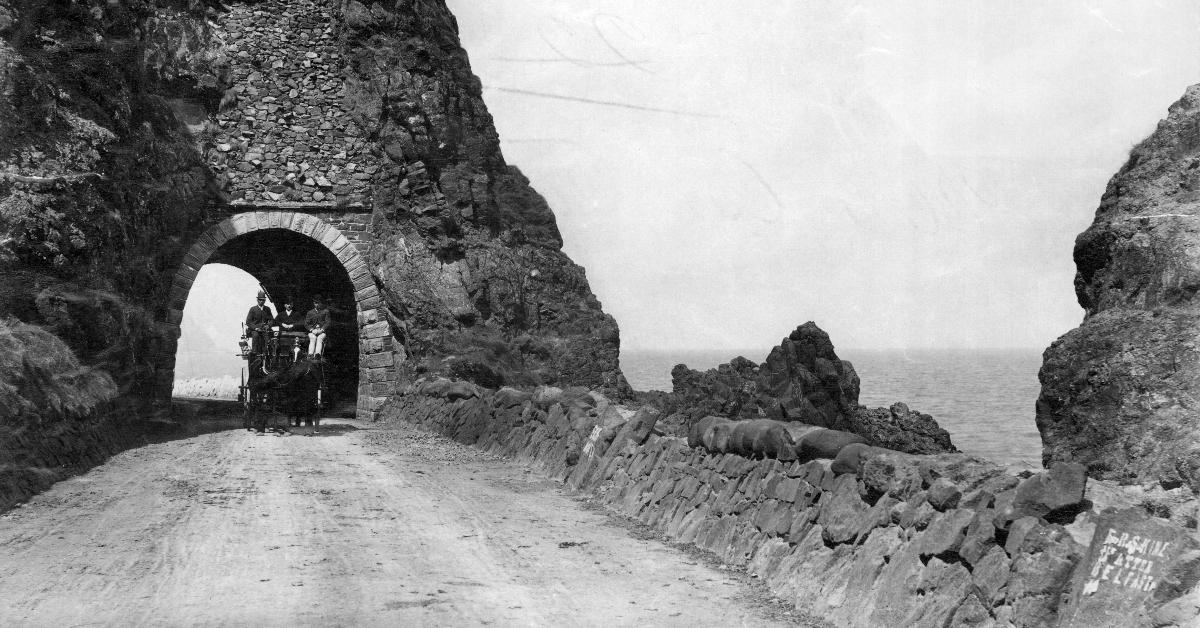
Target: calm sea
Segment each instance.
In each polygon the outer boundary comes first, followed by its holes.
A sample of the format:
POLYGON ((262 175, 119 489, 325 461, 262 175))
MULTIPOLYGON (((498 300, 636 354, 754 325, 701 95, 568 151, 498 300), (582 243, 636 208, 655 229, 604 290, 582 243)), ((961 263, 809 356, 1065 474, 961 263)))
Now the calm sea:
MULTIPOLYGON (((1041 351, 1037 349, 1003 350, 841 350, 838 356, 852 362, 861 380, 860 403, 869 407, 886 407, 897 401, 905 402, 910 408, 930 415, 951 434, 953 442, 960 450, 1016 468, 1040 468, 1041 443, 1034 421, 1036 400, 1040 390, 1037 374, 1041 364, 1041 351)), ((727 362, 739 353, 724 351, 645 352, 621 351, 621 367, 630 384, 637 390, 671 390, 670 370, 676 364, 683 363, 694 369, 705 370, 727 362)), ((765 351, 741 353, 751 361, 760 362, 765 358, 765 351)))

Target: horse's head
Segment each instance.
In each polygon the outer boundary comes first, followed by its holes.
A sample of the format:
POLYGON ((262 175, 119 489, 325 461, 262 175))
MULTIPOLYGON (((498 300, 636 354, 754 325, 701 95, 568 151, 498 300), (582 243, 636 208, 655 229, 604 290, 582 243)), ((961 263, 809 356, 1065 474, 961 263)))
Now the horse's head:
POLYGON ((249 387, 253 390, 261 390, 285 387, 314 373, 318 367, 310 361, 302 360, 288 366, 267 374, 263 377, 250 383, 249 387))

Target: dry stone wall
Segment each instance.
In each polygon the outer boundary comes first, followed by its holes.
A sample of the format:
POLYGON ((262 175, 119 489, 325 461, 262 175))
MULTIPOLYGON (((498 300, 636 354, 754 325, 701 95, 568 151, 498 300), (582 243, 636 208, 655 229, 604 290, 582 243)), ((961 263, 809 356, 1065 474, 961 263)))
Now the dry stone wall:
MULTIPOLYGON (((613 509, 657 528, 669 539, 698 546, 764 580, 777 595, 840 626, 1052 626, 1069 617, 1098 617, 1086 606, 1099 597, 1126 590, 1136 573, 1094 570, 1114 578, 1093 582, 1092 595, 1071 596, 1073 577, 1094 569, 1088 550, 1098 519, 1106 516, 1089 499, 1082 465, 1062 465, 1041 473, 1014 475, 992 463, 961 454, 913 455, 880 451, 847 468, 829 460, 783 461, 709 452, 655 431, 656 410, 626 411, 598 393, 581 388, 488 391, 461 381, 422 380, 401 390, 384 414, 419 424, 481 448, 525 461, 613 509)), ((1200 549, 1193 512, 1180 523, 1151 522, 1174 531, 1170 563, 1148 589, 1118 613, 1106 612, 1090 626, 1195 626, 1200 609, 1191 604, 1200 594, 1200 549)), ((1134 521, 1148 521, 1145 511, 1132 509, 1134 521)))
POLYGON ((234 3, 218 18, 217 36, 223 39, 231 65, 231 87, 226 91, 215 119, 219 128, 207 149, 207 159, 223 188, 234 202, 305 202, 351 204, 369 203, 371 180, 380 169, 361 130, 344 109, 346 65, 334 29, 334 12, 326 3, 313 0, 234 3))

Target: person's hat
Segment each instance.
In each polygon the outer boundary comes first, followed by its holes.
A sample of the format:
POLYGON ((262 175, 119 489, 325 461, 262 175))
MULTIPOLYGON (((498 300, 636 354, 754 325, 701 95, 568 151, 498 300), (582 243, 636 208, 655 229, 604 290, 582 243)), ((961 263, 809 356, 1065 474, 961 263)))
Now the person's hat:
POLYGON ((265 299, 267 295, 266 295, 265 291, 261 290, 257 292, 257 298, 260 299, 265 299))
POLYGON ((313 302, 316 303, 323 303, 324 301, 321 295, 316 293, 313 297, 313 302))
POLYGON ((286 296, 283 302, 286 305, 293 305, 294 303, 294 299, 290 296, 286 296))

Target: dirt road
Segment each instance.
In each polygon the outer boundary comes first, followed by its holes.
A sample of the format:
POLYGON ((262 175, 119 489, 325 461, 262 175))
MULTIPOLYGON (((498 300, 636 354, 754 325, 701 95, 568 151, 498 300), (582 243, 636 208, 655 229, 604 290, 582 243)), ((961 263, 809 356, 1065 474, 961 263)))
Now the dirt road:
POLYGON ((742 579, 653 540, 640 540, 542 478, 514 464, 406 426, 388 428, 341 419, 315 435, 256 435, 236 428, 129 450, 85 475, 64 482, 0 518, 0 626, 461 626, 613 626, 774 625, 788 619, 763 609, 742 579))

